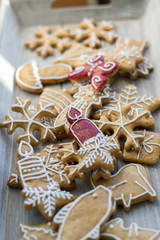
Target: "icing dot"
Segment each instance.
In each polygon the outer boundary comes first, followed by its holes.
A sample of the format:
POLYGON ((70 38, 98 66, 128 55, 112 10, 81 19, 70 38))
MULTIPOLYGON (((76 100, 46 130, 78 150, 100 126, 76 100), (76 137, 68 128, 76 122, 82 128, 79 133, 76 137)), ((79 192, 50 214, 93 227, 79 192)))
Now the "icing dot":
POLYGON ((92 194, 93 199, 94 198, 97 198, 98 197, 97 193, 96 193, 92 194))
POLYGON ((23 171, 24 173, 28 171, 26 170, 25 168, 23 171))
POLYGON ((131 62, 128 62, 129 65, 131 65, 131 62))
POLYGON ((31 172, 31 169, 28 169, 28 172, 31 172))
POLYGON ((102 64, 102 61, 99 61, 99 64, 102 64))
POLYGON ((37 170, 40 170, 40 167, 37 167, 37 170))
POLYGON ((64 165, 62 163, 61 168, 62 169, 64 169, 64 165))
POLYGON ((33 171, 37 170, 35 169, 37 168, 32 168, 33 171))
POLYGON ((121 62, 123 63, 124 61, 122 58, 121 62))
POLYGON ((53 224, 50 222, 48 222, 47 225, 50 226, 53 224))
POLYGON ((114 227, 113 223, 112 225, 111 223, 109 227, 111 228, 109 229, 111 229, 115 228, 114 227))
POLYGON ((88 76, 91 76, 91 72, 88 72, 88 76))

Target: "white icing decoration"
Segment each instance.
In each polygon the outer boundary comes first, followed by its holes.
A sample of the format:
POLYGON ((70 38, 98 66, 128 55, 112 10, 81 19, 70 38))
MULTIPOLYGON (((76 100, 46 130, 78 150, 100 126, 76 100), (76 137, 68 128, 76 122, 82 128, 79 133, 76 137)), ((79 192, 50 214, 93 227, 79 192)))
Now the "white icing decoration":
MULTIPOLYGON (((48 113, 53 114, 52 110, 49 109, 50 106, 52 106, 52 104, 49 104, 43 107, 42 106, 39 102, 40 109, 33 115, 34 114, 30 115, 26 110, 26 106, 30 100, 28 99, 26 99, 24 104, 18 96, 16 99, 18 102, 18 104, 14 104, 12 105, 13 109, 16 108, 21 109, 21 114, 25 116, 26 119, 20 118, 22 119, 14 119, 9 113, 8 116, 9 120, 8 121, 4 121, 3 124, 4 126, 10 124, 10 126, 9 130, 12 131, 14 127, 14 123, 19 123, 24 124, 22 123, 26 123, 29 125, 25 128, 25 132, 23 135, 19 135, 19 140, 23 140, 26 136, 29 143, 31 140, 32 139, 37 145, 38 141, 34 136, 34 135, 30 133, 31 129, 33 125, 36 125, 44 130, 43 139, 47 138, 47 134, 49 133, 53 138, 54 139, 56 139, 56 137, 54 133, 53 132, 54 128, 50 126, 46 126, 41 123, 40 121, 34 119, 36 119, 43 111, 43 115, 44 113, 48 113)), ((40 129, 39 131, 42 133, 42 132, 40 129)))
POLYGON ((123 118, 121 106, 120 102, 117 102, 117 104, 118 108, 116 109, 111 110, 118 113, 119 113, 120 118, 121 122, 120 123, 107 121, 108 122, 103 121, 105 122, 98 120, 99 121, 95 120, 94 122, 100 124, 101 124, 100 129, 102 129, 105 125, 116 126, 117 126, 117 130, 116 131, 112 136, 112 138, 116 138, 118 135, 118 131, 119 133, 120 129, 124 129, 123 130, 127 136, 128 135, 131 138, 136 147, 138 147, 138 143, 136 142, 136 138, 142 138, 143 140, 143 136, 141 135, 137 135, 135 136, 130 134, 128 130, 127 131, 127 126, 132 123, 136 121, 150 112, 139 109, 132 109, 135 111, 136 115, 135 119, 129 120, 124 123, 123 118))
POLYGON ((102 109, 101 109, 96 112, 100 114, 100 117, 104 111, 109 111, 110 114, 110 111, 116 109, 117 105, 116 103, 118 102, 124 105, 130 105, 131 107, 131 115, 133 115, 133 111, 137 108, 142 110, 144 109, 143 104, 147 106, 151 106, 150 105, 155 103, 154 99, 153 101, 153 96, 149 97, 145 96, 147 95, 140 96, 136 87, 128 86, 125 87, 125 88, 121 90, 121 92, 117 94, 116 92, 110 92, 110 99, 106 106, 103 106, 102 109), (134 106, 135 104, 135 108, 134 106))
POLYGON ((17 82, 18 82, 25 87, 31 89, 42 89, 43 87, 42 82, 41 84, 40 78, 38 74, 38 69, 37 64, 35 60, 33 60, 19 67, 16 71, 15 75, 17 82), (31 65, 33 77, 35 80, 35 82, 33 82, 33 85, 30 85, 24 82, 20 79, 20 73, 23 69, 23 68, 27 66, 27 65, 31 65))
POLYGON ((38 205, 43 202, 44 206, 44 211, 47 216, 52 217, 54 210, 55 212, 56 203, 57 199, 66 199, 71 200, 72 194, 69 194, 71 193, 65 191, 61 191, 59 188, 59 186, 54 180, 47 185, 46 186, 47 189, 43 189, 42 187, 36 187, 32 188, 27 186, 23 189, 23 194, 28 198, 24 201, 25 205, 36 207, 34 206, 38 205))
POLYGON ((144 75, 145 76, 147 76, 148 75, 150 70, 152 70, 153 66, 152 65, 146 57, 143 57, 143 62, 137 65, 136 69, 131 73, 129 74, 134 77, 134 75, 135 77, 137 73, 140 73, 144 75))
POLYGON ((47 235, 50 235, 52 237, 56 237, 57 235, 57 233, 54 233, 52 229, 50 228, 51 229, 47 229, 43 227, 33 226, 29 226, 21 224, 20 223, 20 227, 23 234, 24 234, 23 237, 25 240, 31 240, 29 236, 28 235, 28 231, 31 231, 42 232, 47 235))
POLYGON ((102 162, 103 161, 107 168, 108 165, 113 164, 114 164, 115 158, 115 157, 110 154, 110 151, 118 148, 118 146, 114 140, 110 138, 109 138, 102 133, 98 133, 96 136, 87 140, 78 151, 80 155, 82 155, 83 156, 85 154, 89 155, 85 158, 85 161, 82 161, 78 167, 80 169, 84 167, 85 166, 88 168, 92 166, 96 163, 97 157, 101 157, 102 162))
POLYGON ((61 63, 56 63, 58 64, 54 63, 56 64, 46 66, 40 69, 41 70, 47 68, 45 69, 49 68, 53 68, 51 67, 56 68, 57 66, 59 67, 60 65, 63 69, 63 67, 68 68, 68 73, 65 74, 65 75, 56 76, 52 75, 54 76, 49 76, 45 77, 39 76, 42 81, 43 79, 43 83, 45 80, 56 80, 63 79, 68 77, 68 74, 71 70, 72 72, 72 68, 69 64, 61 63))
POLYGON ((92 77, 92 78, 91 82, 94 88, 97 89, 99 87, 96 86, 96 82, 97 83, 101 82, 101 77, 99 76, 96 76, 92 77))
POLYGON ((121 50, 118 54, 119 58, 122 59, 120 58, 125 58, 129 59, 134 57, 134 55, 128 51, 121 50))
POLYGON ((79 91, 73 96, 76 100, 67 107, 59 114, 55 120, 54 125, 55 128, 61 128, 62 126, 67 124, 66 115, 66 113, 70 106, 76 108, 83 113, 84 118, 87 118, 91 109, 93 105, 100 106, 101 106, 103 98, 104 99, 105 99, 109 98, 108 89, 109 89, 109 85, 106 85, 102 92, 96 92, 92 89, 90 85, 85 85, 87 86, 80 86, 79 91), (57 124, 57 122, 61 116, 62 115, 64 115, 64 120, 61 124, 57 124), (92 102, 91 100, 92 97, 92 102), (65 116, 64 114, 65 112, 65 116))
POLYGON ((14 183, 18 184, 18 174, 16 173, 12 173, 11 176, 12 178, 9 183, 16 182, 14 183))
POLYGON ((72 71, 74 72, 69 73, 70 76, 73 76, 80 73, 84 71, 85 67, 84 66, 80 66, 76 68, 72 71))
MULTIPOLYGON (((160 144, 152 142, 148 142, 153 139, 154 139, 154 135, 149 136, 146 140, 145 138, 142 142, 140 142, 140 148, 137 155, 137 160, 139 160, 141 153, 142 149, 144 149, 147 153, 151 154, 149 153, 153 153, 153 150, 152 145, 155 146, 156 146, 160 147, 160 144)), ((143 134, 144 138, 146 135, 146 130, 144 130, 144 136, 143 134)))
POLYGON ((97 188, 88 192, 84 194, 83 194, 79 197, 72 203, 67 205, 59 211, 55 217, 54 216, 53 222, 60 224, 61 223, 58 234, 57 240, 60 240, 66 223, 67 223, 67 220, 71 212, 72 210, 73 212, 74 207, 87 196, 91 194, 93 194, 100 188, 102 188, 109 193, 108 202, 108 209, 104 216, 102 217, 94 228, 94 230, 92 229, 87 235, 83 236, 82 240, 86 240, 90 238, 93 239, 93 230, 95 235, 96 232, 96 237, 99 236, 99 233, 101 225, 105 220, 108 216, 111 210, 112 206, 112 192, 106 188, 102 186, 98 186, 97 188))
POLYGON ((63 94, 60 92, 50 88, 46 88, 44 92, 41 95, 39 99, 39 102, 45 105, 47 104, 51 104, 54 105, 54 106, 58 112, 59 113, 65 108, 73 102, 63 94))
MULTIPOLYGON (((124 220, 120 218, 116 218, 112 220, 111 220, 105 224, 102 228, 100 236, 103 237, 109 238, 113 238, 115 240, 120 240, 122 239, 118 237, 116 233, 116 226, 117 228, 117 233, 119 229, 119 228, 128 234, 128 238, 130 238, 132 240, 132 236, 135 240, 135 234, 138 240, 138 238, 140 239, 141 234, 143 231, 146 232, 146 237, 147 235, 147 231, 148 233, 152 232, 152 236, 150 237, 147 237, 146 240, 153 240, 158 238, 156 237, 160 237, 160 232, 159 230, 155 230, 146 228, 144 228, 137 226, 137 224, 133 222, 134 223, 131 223, 129 227, 125 227, 123 221, 124 220), (112 232, 108 232, 107 234, 106 230, 108 227, 114 231, 112 234, 112 232), (113 227, 114 228, 110 228, 111 224, 113 227)), ((148 235, 150 236, 150 234, 148 235)))
POLYGON ((116 65, 116 63, 114 62, 106 62, 104 65, 104 67, 98 66, 98 68, 102 70, 108 72, 106 71, 110 71, 114 69, 116 65))
MULTIPOLYGON (((140 170, 139 165, 135 164, 129 164, 125 166, 119 169, 119 170, 116 174, 112 175, 111 174, 111 179, 117 176, 123 169, 128 168, 131 166, 135 166, 139 175, 140 175, 143 180, 150 190, 146 189, 146 187, 141 184, 135 179, 133 181, 139 186, 144 190, 143 192, 134 196, 130 193, 128 202, 126 202, 124 195, 124 193, 120 193, 120 197, 114 197, 115 201, 122 200, 123 205, 127 208, 130 208, 132 201, 133 200, 139 198, 141 198, 143 195, 148 194, 150 196, 155 197, 156 195, 156 193, 148 181, 144 176, 140 170)), ((124 185, 123 188, 125 188, 125 184, 129 183, 127 182, 129 181, 125 180, 124 181, 116 183, 109 187, 108 187, 109 189, 114 191, 115 188, 123 184, 124 185)), ((93 181, 92 177, 90 177, 90 181, 93 188, 96 188, 96 186, 93 181)))
POLYGON ((81 44, 77 44, 77 46, 69 51, 69 52, 63 54, 56 59, 55 58, 55 62, 58 61, 77 61, 79 58, 79 60, 84 60, 84 62, 87 58, 88 60, 89 55, 85 54, 87 53, 89 53, 93 51, 92 48, 88 48, 84 50, 84 46, 81 44), (83 56, 85 55, 85 60, 84 58, 82 59, 82 55, 83 56), (80 51, 77 52, 77 50, 80 50, 80 51), (81 48, 83 49, 83 50, 82 51, 81 48))

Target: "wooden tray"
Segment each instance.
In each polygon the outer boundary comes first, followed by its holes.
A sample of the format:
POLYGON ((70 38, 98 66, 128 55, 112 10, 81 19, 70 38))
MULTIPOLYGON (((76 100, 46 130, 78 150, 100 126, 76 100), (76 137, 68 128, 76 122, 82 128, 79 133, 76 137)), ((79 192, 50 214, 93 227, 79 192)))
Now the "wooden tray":
MULTIPOLYGON (((35 30, 38 24, 51 24, 53 28, 60 24, 74 28, 84 16, 96 18, 98 20, 103 19, 108 20, 114 20, 117 27, 118 34, 123 37, 134 38, 138 40, 145 39, 149 41, 149 48, 146 53, 154 67, 154 72, 146 79, 139 78, 136 82, 125 78, 119 78, 113 85, 114 90, 119 90, 126 85, 133 82, 138 88, 142 94, 152 95, 160 98, 160 70, 159 63, 160 45, 159 47, 160 39, 159 29, 160 23, 160 6, 158 0, 130 1, 123 0, 123 1, 112 0, 111 5, 105 6, 95 7, 64 9, 60 9, 56 10, 50 9, 50 5, 51 1, 47 0, 11 0, 11 6, 5 0, 5 15, 1 14, 0 27, 3 21, 3 27, 1 28, 0 47, 0 120, 4 120, 5 113, 11 112, 10 107, 14 103, 16 95, 25 99, 30 97, 35 104, 39 95, 30 94, 23 91, 14 83, 14 72, 17 67, 31 59, 35 59, 40 66, 48 63, 52 63, 55 58, 59 54, 57 50, 55 57, 48 57, 45 61, 35 53, 25 49, 23 44, 28 38, 33 36, 35 30)), ((6 134, 6 129, 0 129, 0 153, 1 157, 0 166, 0 240, 16 240, 20 238, 19 224, 21 223, 34 225, 39 224, 45 220, 41 214, 36 210, 28 211, 24 210, 24 198, 20 195, 20 190, 7 187, 7 181, 9 176, 15 169, 16 157, 16 153, 18 145, 15 140, 18 135, 18 131, 10 136, 6 134)), ((160 229, 160 184, 160 162, 152 167, 147 167, 152 185, 156 191, 158 199, 155 204, 148 202, 141 203, 132 207, 130 212, 125 212, 122 208, 118 208, 116 216, 122 217, 127 225, 134 220, 139 226, 157 229, 160 229)), ((77 188, 73 192, 76 196, 90 189, 87 179, 85 182, 77 180, 77 188)), ((153 114, 156 122, 155 132, 160 132, 160 110, 153 114)), ((60 88, 68 88, 72 85, 66 81, 66 83, 54 86, 60 88)), ((124 164, 120 158, 117 165, 117 169, 124 164)), ((4 4, 2 4, 2 9, 4 8, 4 4)))

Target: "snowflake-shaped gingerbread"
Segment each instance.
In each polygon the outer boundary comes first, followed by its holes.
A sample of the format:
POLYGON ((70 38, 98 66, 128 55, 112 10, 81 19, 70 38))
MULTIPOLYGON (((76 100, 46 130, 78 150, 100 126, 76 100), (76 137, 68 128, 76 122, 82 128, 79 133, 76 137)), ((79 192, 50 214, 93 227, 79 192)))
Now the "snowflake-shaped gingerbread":
POLYGON ((119 63, 115 61, 109 62, 104 62, 104 56, 97 54, 98 55, 94 55, 88 59, 87 60, 85 65, 78 67, 69 73, 68 78, 74 82, 76 80, 84 80, 88 78, 90 79, 92 88, 96 91, 101 92, 109 80, 109 77, 113 77, 118 70, 119 66, 119 63))
MULTIPOLYGON (((63 34, 63 31, 59 29, 53 35, 51 27, 45 26, 40 26, 36 32, 35 35, 35 37, 29 40, 25 43, 25 46, 29 48, 30 50, 34 50, 40 55, 44 58, 48 56, 49 55, 53 55, 54 51, 52 46, 56 46, 61 52, 70 47, 71 43, 70 44, 70 39, 66 37, 64 38, 61 37, 63 36, 67 36, 67 32, 65 29, 64 33, 66 34, 63 34)), ((69 32, 68 35, 69 37, 69 32)))
POLYGON ((49 104, 43 107, 40 103, 37 103, 37 111, 34 113, 30 112, 29 108, 31 104, 31 99, 23 100, 19 97, 17 97, 16 100, 16 104, 12 105, 12 110, 15 112, 22 114, 22 116, 19 120, 19 118, 15 118, 13 117, 9 114, 6 115, 6 121, 4 121, 0 122, 0 126, 7 129, 8 134, 12 134, 16 129, 20 127, 23 128, 25 132, 22 134, 17 138, 17 142, 19 142, 22 140, 26 141, 32 144, 33 145, 38 145, 39 143, 38 139, 34 136, 34 131, 37 130, 41 133, 41 140, 42 142, 46 142, 48 140, 54 142, 56 141, 56 137, 54 133, 54 129, 52 125, 48 125, 44 124, 43 119, 44 117, 53 118, 57 115, 54 112, 54 106, 53 104, 49 104))
POLYGON ((144 139, 143 135, 138 135, 134 133, 134 129, 137 127, 141 127, 149 129, 153 129, 155 125, 155 122, 152 116, 149 111, 145 111, 144 109, 135 109, 132 111, 132 115, 130 114, 131 110, 131 106, 129 105, 125 105, 125 106, 119 102, 117 104, 117 108, 111 110, 109 114, 107 113, 103 113, 100 119, 101 120, 95 120, 95 122, 102 131, 103 132, 111 131, 111 137, 115 139, 117 143, 120 138, 125 137, 126 139, 125 145, 124 148, 128 150, 132 148, 138 151, 140 147, 140 142, 144 139))
POLYGON ((159 108, 160 106, 160 99, 157 98, 152 96, 141 95, 138 90, 136 86, 134 85, 129 84, 120 91, 119 93, 110 91, 110 99, 108 103, 103 105, 103 107, 95 112, 94 117, 95 119, 99 119, 103 113, 107 113, 110 114, 110 111, 117 108, 117 102, 121 103, 123 105, 129 105, 131 106, 131 110, 130 115, 132 115, 132 111, 134 111, 134 109, 139 109, 143 110, 143 109, 148 111, 153 112, 159 108))
POLYGON ((74 34, 73 32, 74 39, 78 41, 78 42, 83 41, 83 44, 92 48, 94 48, 101 47, 102 45, 101 39, 102 39, 111 44, 112 43, 117 39, 117 35, 114 30, 115 30, 114 24, 113 23, 104 21, 100 22, 100 24, 96 24, 96 22, 92 19, 84 18, 82 22, 80 24, 80 28, 76 29, 74 34))

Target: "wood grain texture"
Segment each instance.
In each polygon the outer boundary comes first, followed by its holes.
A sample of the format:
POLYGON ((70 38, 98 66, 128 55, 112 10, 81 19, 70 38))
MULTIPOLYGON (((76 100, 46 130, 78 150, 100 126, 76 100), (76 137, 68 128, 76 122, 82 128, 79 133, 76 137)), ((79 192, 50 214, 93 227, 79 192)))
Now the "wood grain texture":
MULTIPOLYGON (((55 56, 51 56, 44 60, 35 53, 28 50, 23 46, 24 41, 33 36, 36 27, 37 21, 35 21, 36 16, 35 9, 36 8, 37 14, 41 12, 42 16, 48 16, 48 10, 43 7, 39 1, 38 7, 30 8, 30 4, 37 1, 27 1, 11 0, 12 4, 16 8, 16 12, 12 11, 10 6, 7 8, 2 32, 0 40, 0 104, 0 120, 4 119, 5 113, 11 113, 10 107, 14 102, 15 96, 19 96, 24 99, 31 98, 33 103, 36 105, 37 95, 27 93, 16 86, 13 76, 15 68, 31 59, 35 59, 41 67, 42 66, 53 62, 55 56), (16 14, 20 14, 21 20, 17 20, 16 14), (32 18, 27 19, 29 10, 32 18)), ((115 10, 111 12, 111 8, 105 10, 105 14, 99 15, 99 18, 112 20, 119 19, 115 21, 118 33, 121 37, 135 38, 139 40, 144 39, 149 40, 149 48, 145 53, 153 63, 154 69, 153 73, 146 79, 139 78, 138 80, 132 81, 126 78, 120 78, 114 83, 113 88, 118 91, 126 85, 132 83, 136 85, 142 94, 151 95, 156 97, 160 97, 160 86, 159 81, 160 77, 159 56, 160 48, 159 44, 160 40, 159 28, 160 24, 160 9, 158 0, 150 0, 145 12, 145 7, 146 1, 136 1, 143 2, 139 10, 140 5, 133 7, 133 1, 121 1, 126 4, 125 8, 115 16, 115 10), (139 14, 133 15, 137 9, 139 14), (126 13, 126 8, 129 11, 126 13)), ((45 220, 37 210, 28 211, 24 210, 24 199, 20 194, 20 190, 8 188, 7 183, 8 178, 15 169, 17 147, 16 138, 21 131, 21 129, 11 136, 7 135, 6 129, 0 129, 0 154, 1 154, 0 169, 0 240, 16 240, 20 238, 19 223, 36 225, 45 220)), ((152 184, 157 193, 158 199, 155 204, 147 202, 133 206, 130 212, 126 213, 122 208, 118 208, 117 217, 122 217, 128 226, 134 220, 140 227, 148 227, 156 229, 160 229, 160 189, 159 185, 160 179, 160 162, 156 165, 151 167, 147 167, 152 184)), ((85 182, 77 180, 77 187, 73 192, 76 196, 90 189, 87 177, 85 182)), ((160 132, 160 110, 153 114, 156 122, 155 132, 160 132)), ((77 25, 73 24, 76 14, 72 18, 60 18, 63 23, 69 22, 66 26, 73 28, 77 25)), ((55 29, 58 20, 52 15, 52 19, 50 14, 43 23, 52 23, 55 29)), ((83 16, 93 17, 97 10, 91 8, 91 10, 84 11, 83 16)), ((54 87, 70 89, 71 83, 67 82, 60 85, 54 87)), ((116 170, 125 164, 119 159, 118 159, 116 170)), ((117 8, 120 8, 119 1, 115 0, 113 2, 117 8)), ((78 15, 76 22, 78 22, 82 16, 78 15)), ((41 147, 45 145, 40 145, 37 149, 37 152, 41 147)), ((58 50, 55 55, 59 55, 58 50)))

